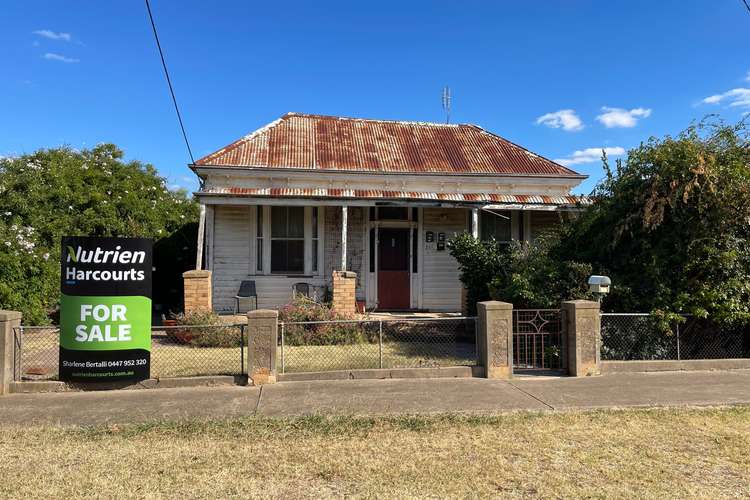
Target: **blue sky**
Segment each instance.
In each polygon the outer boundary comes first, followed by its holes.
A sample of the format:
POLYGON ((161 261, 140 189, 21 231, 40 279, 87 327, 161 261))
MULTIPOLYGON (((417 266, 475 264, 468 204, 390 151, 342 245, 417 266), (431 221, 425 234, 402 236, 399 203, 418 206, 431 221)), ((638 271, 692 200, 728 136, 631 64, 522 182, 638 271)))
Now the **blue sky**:
MULTIPOLYGON (((606 147, 615 155, 654 135, 674 134, 708 113, 719 113, 728 121, 738 121, 750 108, 750 15, 739 0, 669 1, 475 1, 281 2, 151 0, 153 10, 193 150, 197 159, 290 111, 398 120, 443 121, 440 93, 445 84, 453 89, 453 122, 474 123, 591 176, 578 191, 587 193, 602 174, 598 151, 606 147)), ((0 50, 4 69, 0 76, 0 155, 8 156, 63 144, 78 148, 111 141, 125 150, 127 157, 153 163, 173 186, 196 187, 171 103, 142 1, 24 1, 5 1, 0 22, 0 50)))

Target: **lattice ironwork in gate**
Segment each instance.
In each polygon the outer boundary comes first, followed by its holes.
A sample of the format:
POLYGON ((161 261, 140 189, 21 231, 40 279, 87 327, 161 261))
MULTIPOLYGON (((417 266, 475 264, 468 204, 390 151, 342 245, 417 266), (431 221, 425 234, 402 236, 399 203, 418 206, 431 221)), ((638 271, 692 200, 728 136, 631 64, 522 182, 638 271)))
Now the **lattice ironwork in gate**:
POLYGON ((565 368, 564 324, 561 309, 528 309, 528 310, 513 310, 513 357, 514 369, 521 370, 560 370, 565 368))

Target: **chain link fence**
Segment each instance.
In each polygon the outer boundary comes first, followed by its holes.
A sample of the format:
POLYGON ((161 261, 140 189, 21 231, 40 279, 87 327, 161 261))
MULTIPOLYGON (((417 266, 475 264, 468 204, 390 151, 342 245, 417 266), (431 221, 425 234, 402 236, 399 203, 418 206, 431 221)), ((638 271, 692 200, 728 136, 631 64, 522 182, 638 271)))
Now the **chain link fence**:
POLYGON ((277 365, 281 373, 383 368, 412 368, 475 365, 477 361, 476 340, 476 318, 470 317, 450 318, 419 318, 384 320, 351 320, 281 323, 277 365))
MULTIPOLYGON (((246 343, 244 324, 226 324, 228 325, 164 326, 152 326, 151 361, 151 378, 211 375, 242 375, 246 373, 244 347, 246 343)), ((14 380, 57 380, 59 376, 58 366, 59 358, 59 327, 22 326, 14 330, 14 380)))
POLYGON ((244 353, 246 342, 244 324, 229 324, 225 325, 168 326, 152 327, 151 362, 151 378, 157 378, 212 375, 241 375, 246 372, 244 353))
POLYGON ((14 329, 14 380, 57 380, 59 375, 58 370, 59 348, 59 326, 23 326, 14 329))
POLYGON ((750 325, 726 325, 708 319, 685 316, 682 321, 676 321, 665 325, 661 318, 645 313, 602 313, 601 318, 601 331, 602 343, 601 356, 602 360, 682 360, 750 358, 750 325))

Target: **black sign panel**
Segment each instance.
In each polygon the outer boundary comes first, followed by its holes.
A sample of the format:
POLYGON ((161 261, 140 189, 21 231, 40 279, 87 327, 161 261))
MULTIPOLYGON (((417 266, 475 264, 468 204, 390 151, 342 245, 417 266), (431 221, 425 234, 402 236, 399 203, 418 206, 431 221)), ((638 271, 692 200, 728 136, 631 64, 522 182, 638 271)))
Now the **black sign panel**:
POLYGON ((82 381, 141 380, 150 376, 152 260, 153 240, 140 238, 65 237, 62 241, 61 262, 61 293, 60 352, 59 372, 61 380, 82 381))

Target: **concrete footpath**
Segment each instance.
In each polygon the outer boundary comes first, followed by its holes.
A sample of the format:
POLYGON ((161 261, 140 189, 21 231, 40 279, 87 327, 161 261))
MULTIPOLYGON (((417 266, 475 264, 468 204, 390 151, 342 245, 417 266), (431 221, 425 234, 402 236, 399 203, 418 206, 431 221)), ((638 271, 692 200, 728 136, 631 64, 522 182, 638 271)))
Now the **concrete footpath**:
POLYGON ((195 418, 222 418, 257 415, 270 416, 293 416, 313 414, 363 415, 423 414, 453 412, 491 413, 525 410, 531 411, 620 407, 694 406, 750 404, 750 369, 733 371, 646 373, 612 375, 584 378, 521 377, 508 381, 460 378, 452 379, 407 379, 343 381, 285 382, 260 388, 231 386, 194 388, 35 394, 14 394, 0 398, 0 424, 50 423, 63 425, 143 422, 149 420, 195 418))

